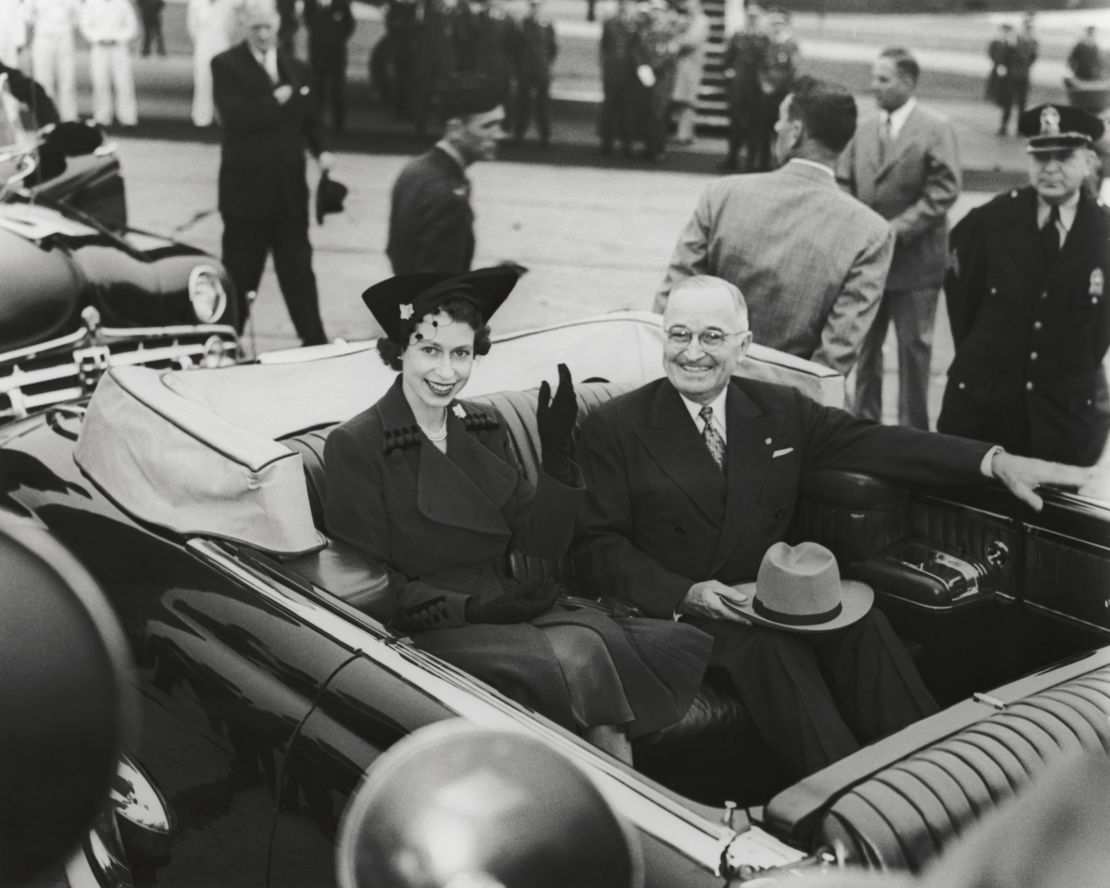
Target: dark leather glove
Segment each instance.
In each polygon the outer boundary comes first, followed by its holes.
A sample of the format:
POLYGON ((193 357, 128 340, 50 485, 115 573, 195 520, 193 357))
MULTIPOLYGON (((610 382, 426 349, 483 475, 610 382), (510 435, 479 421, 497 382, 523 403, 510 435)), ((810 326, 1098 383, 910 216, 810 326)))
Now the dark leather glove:
POLYGON ((472 598, 467 601, 465 608, 465 616, 468 623, 512 624, 526 622, 550 609, 554 603, 557 596, 557 588, 554 580, 548 579, 531 587, 526 587, 514 580, 508 580, 509 586, 500 596, 485 602, 472 598))
POLYGON ((537 406, 537 427, 541 445, 543 470, 563 484, 571 485, 575 483, 572 454, 572 437, 578 410, 578 404, 569 369, 562 363, 558 364, 559 385, 553 399, 547 380, 541 382, 537 406))

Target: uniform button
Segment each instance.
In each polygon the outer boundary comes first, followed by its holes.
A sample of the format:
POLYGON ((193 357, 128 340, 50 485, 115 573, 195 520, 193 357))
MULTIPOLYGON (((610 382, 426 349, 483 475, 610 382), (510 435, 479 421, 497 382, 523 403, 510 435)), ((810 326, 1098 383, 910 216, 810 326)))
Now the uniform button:
POLYGON ((1040 299, 1044 300, 1048 298, 1048 294, 1049 295, 1047 291, 1042 291, 1040 294, 1040 299))
POLYGON ((1038 357, 1038 353, 1036 351, 1032 351, 1030 355, 1030 359, 1035 361, 1038 357))
POLYGON ((1033 323, 1033 331, 1040 331, 1043 327, 1043 323, 1038 320, 1033 323))
POLYGON ((958 388, 959 390, 963 390, 966 388, 966 384, 963 382, 959 382, 958 384, 958 388))
POLYGON ((991 287, 990 290, 991 294, 997 294, 998 291, 996 287, 991 287))
POLYGON ((1034 383, 1032 381, 1028 381, 1025 387, 1027 391, 1032 391, 1034 387, 1034 383))

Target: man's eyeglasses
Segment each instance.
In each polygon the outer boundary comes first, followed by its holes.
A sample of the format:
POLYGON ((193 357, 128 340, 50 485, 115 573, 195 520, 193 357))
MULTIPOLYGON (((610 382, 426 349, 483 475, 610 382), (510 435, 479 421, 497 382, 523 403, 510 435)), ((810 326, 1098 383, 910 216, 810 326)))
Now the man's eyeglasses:
MULTIPOLYGON (((701 348, 707 352, 713 352, 719 350, 730 336, 742 335, 748 331, 726 332, 711 328, 696 334, 701 348)), ((694 337, 693 332, 684 327, 672 327, 666 331, 666 337, 669 344, 678 348, 684 348, 690 345, 694 337)))

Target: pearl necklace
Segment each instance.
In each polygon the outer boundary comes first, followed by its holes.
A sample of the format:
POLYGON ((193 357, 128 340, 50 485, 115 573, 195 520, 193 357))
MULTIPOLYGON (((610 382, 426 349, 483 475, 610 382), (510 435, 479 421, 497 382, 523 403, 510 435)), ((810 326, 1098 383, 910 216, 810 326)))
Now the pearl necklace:
POLYGON ((441 427, 438 431, 434 432, 431 431, 424 426, 420 425, 422 431, 431 442, 436 443, 445 440, 448 432, 446 422, 446 416, 445 416, 441 427))

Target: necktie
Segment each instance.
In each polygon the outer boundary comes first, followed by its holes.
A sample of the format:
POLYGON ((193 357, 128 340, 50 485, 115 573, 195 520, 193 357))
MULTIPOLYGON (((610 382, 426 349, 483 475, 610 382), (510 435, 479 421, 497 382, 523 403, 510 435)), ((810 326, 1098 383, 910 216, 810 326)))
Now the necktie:
POLYGON ((725 460, 725 443, 712 421, 713 415, 713 407, 706 405, 699 411, 699 417, 704 421, 703 440, 719 469, 724 470, 725 460))
POLYGON ((880 128, 879 149, 879 163, 884 164, 891 151, 893 137, 892 130, 892 122, 889 114, 884 114, 880 128))
POLYGON ((1060 240, 1058 224, 1060 220, 1059 206, 1053 205, 1048 218, 1040 230, 1040 238, 1046 268, 1052 267, 1060 253, 1060 240))

